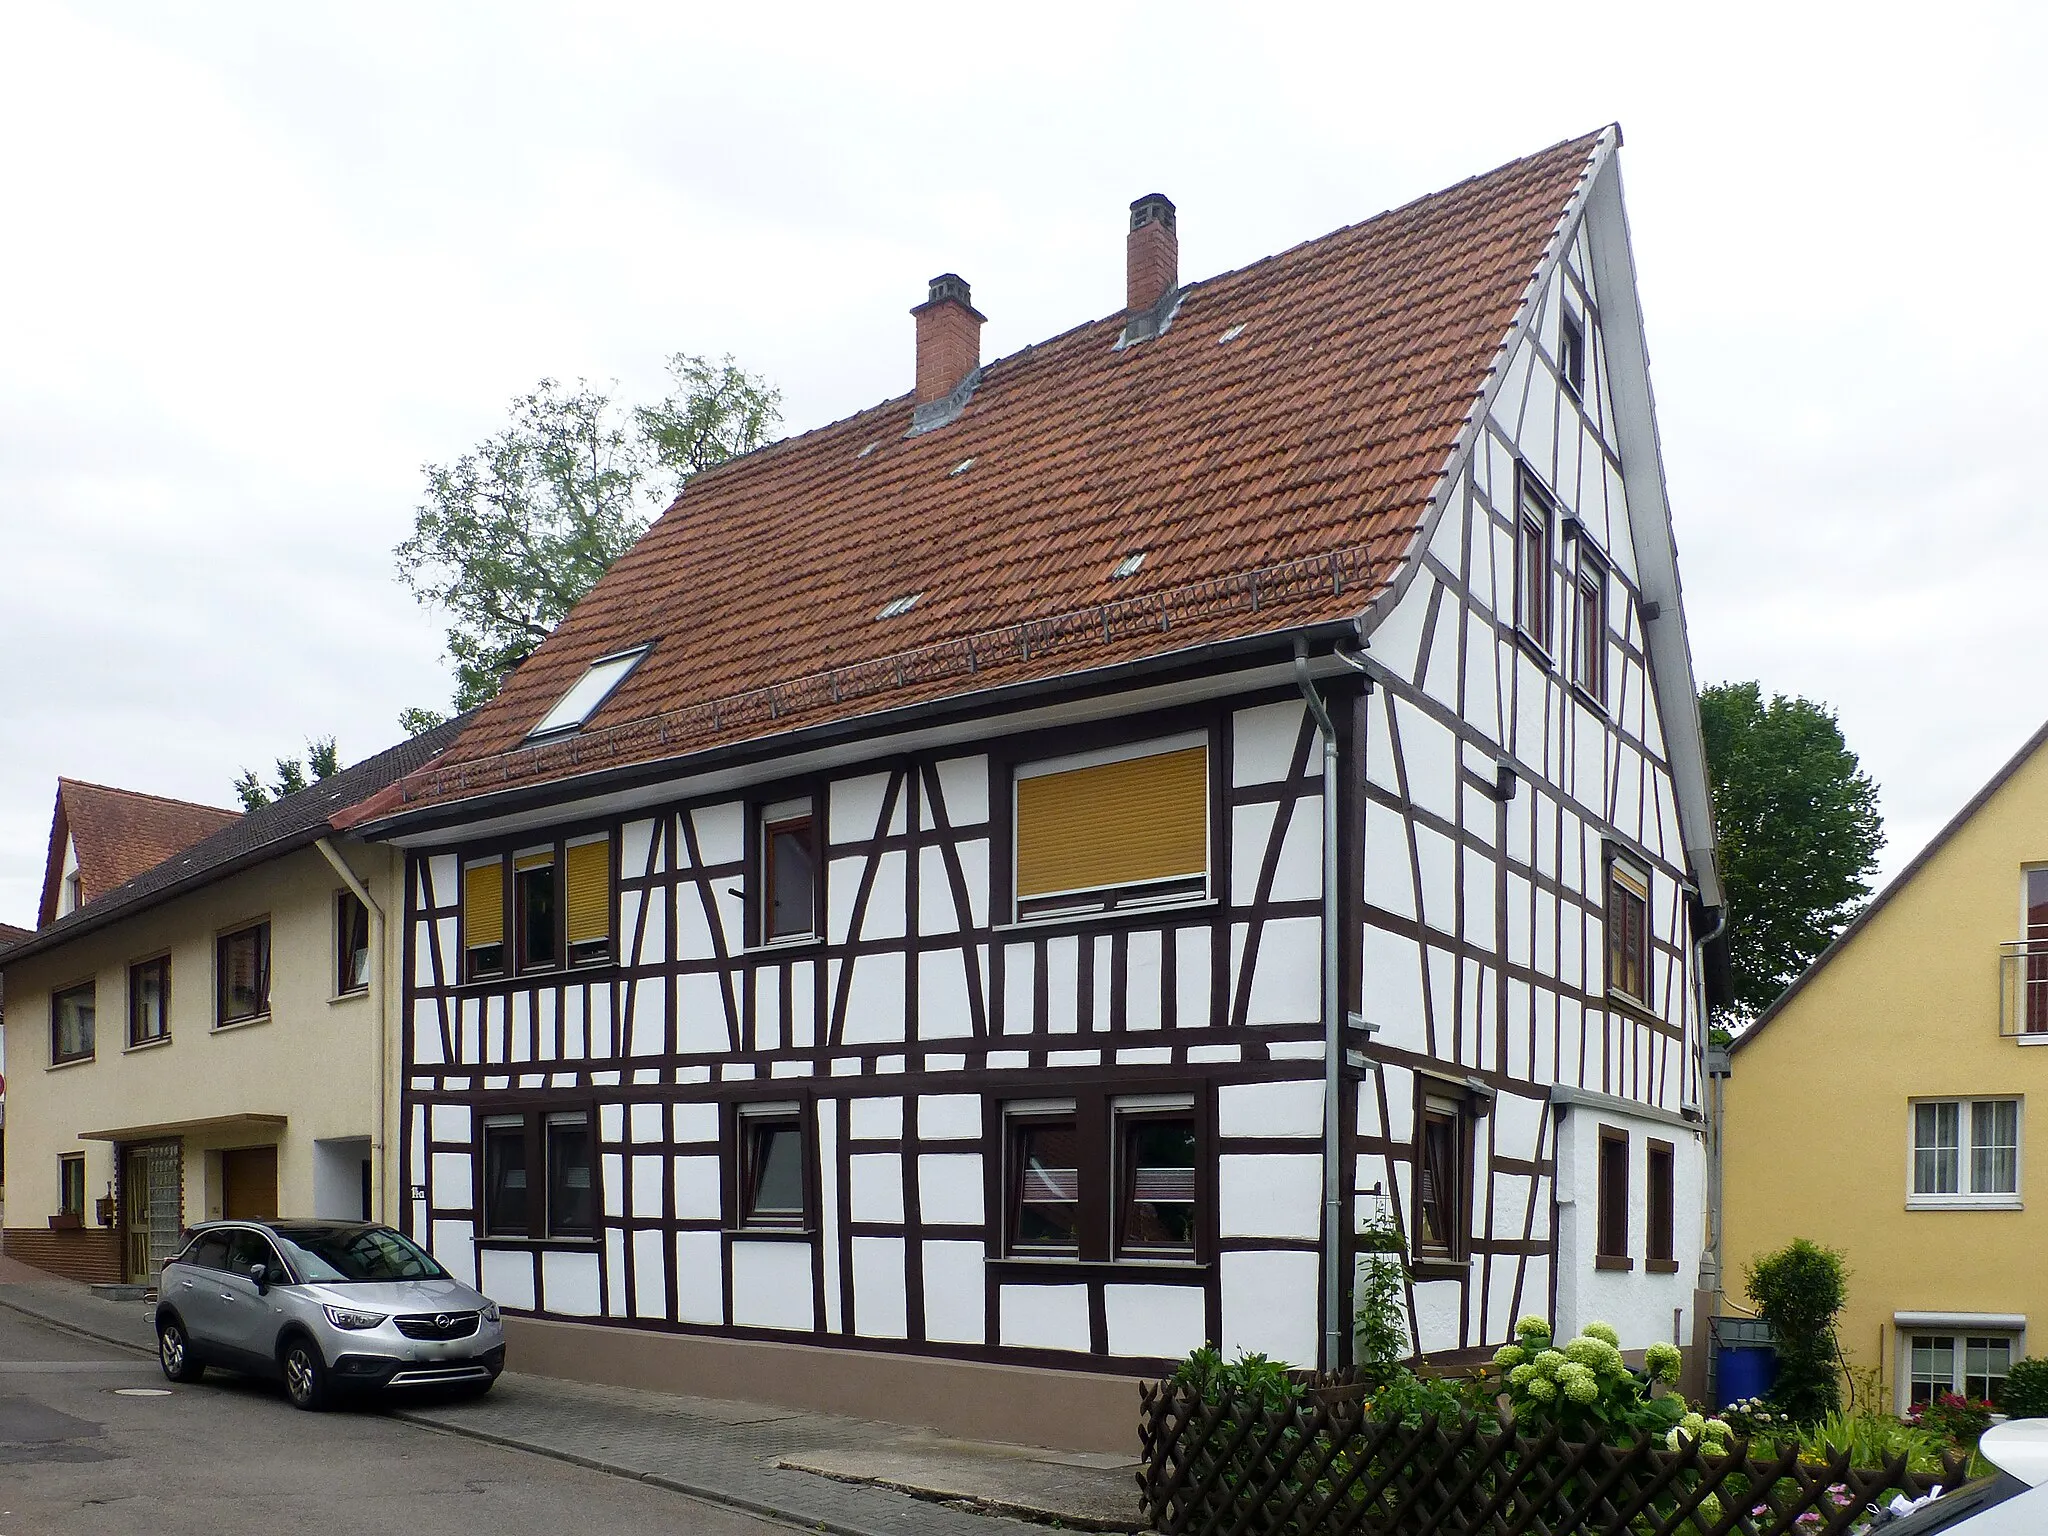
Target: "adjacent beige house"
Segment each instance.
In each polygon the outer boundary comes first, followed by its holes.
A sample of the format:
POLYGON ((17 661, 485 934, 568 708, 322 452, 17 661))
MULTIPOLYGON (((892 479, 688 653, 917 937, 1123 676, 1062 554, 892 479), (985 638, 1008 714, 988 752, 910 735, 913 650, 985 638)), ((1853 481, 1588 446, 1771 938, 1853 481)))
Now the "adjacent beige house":
POLYGON ((150 1280, 188 1223, 207 1218, 297 1213, 369 1218, 395 1209, 397 1192, 382 1155, 396 1094, 396 1015, 389 1003, 400 928, 383 917, 402 907, 401 861, 392 849, 345 837, 330 821, 431 759, 454 734, 453 724, 421 736, 228 824, 116 888, 89 899, 0 956, 10 1017, 9 1197, 0 1241, 9 1255, 82 1280, 150 1280))

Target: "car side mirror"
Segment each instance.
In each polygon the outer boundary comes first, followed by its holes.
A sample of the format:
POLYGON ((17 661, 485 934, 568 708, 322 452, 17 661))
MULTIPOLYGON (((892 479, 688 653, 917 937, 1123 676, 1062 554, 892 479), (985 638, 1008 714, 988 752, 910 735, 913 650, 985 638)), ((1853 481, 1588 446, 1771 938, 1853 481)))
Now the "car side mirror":
POLYGON ((270 1284, 270 1267, 265 1263, 260 1262, 249 1265, 248 1276, 255 1285, 259 1295, 266 1294, 270 1284))

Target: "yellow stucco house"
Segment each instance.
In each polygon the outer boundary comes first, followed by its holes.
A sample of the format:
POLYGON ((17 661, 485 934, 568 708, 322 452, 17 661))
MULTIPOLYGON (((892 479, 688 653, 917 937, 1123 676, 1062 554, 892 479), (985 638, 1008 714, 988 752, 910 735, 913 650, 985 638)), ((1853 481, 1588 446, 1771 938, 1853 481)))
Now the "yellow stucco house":
MULTIPOLYGON (((117 886, 50 909, 44 927, 0 953, 10 1029, 6 1134, 11 1175, 0 1246, 11 1257, 83 1280, 150 1282, 190 1222, 225 1216, 318 1215, 378 1219, 397 1208, 397 1169, 384 1158, 396 1106, 399 1023, 394 1005, 401 925, 382 920, 403 907, 401 854, 345 835, 346 813, 432 758, 460 728, 453 721, 273 804, 236 818, 117 886)), ((67 869, 53 852, 52 876, 60 885, 67 869)))
POLYGON ((2011 1361, 2048 1350, 2048 1133, 2032 1136, 2029 1116, 2047 1111, 2048 985, 2048 727, 2042 728, 1987 784, 1733 1048, 1725 1097, 1722 1249, 1728 1297, 1742 1301, 1745 1265, 1801 1235, 1846 1252, 1851 1273, 1840 1338, 1853 1369, 1879 1369, 1898 1410, 1946 1391, 1996 1397, 2011 1361))

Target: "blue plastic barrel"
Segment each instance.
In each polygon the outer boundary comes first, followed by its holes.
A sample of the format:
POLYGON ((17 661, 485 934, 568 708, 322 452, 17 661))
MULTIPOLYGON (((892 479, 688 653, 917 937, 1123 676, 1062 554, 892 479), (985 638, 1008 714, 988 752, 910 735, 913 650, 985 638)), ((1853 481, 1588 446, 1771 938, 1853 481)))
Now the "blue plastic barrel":
POLYGON ((1717 1361, 1717 1407, 1724 1408, 1734 1402, 1767 1395, 1775 1383, 1777 1363, 1774 1347, 1753 1345, 1741 1346, 1724 1345, 1719 1351, 1717 1361))

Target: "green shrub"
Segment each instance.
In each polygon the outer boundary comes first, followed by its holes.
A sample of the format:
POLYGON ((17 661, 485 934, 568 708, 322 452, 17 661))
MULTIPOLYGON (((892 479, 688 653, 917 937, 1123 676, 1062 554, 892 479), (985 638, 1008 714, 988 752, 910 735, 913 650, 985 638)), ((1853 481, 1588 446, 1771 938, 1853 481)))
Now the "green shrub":
POLYGON ((2048 1417, 2048 1359, 2030 1358, 2016 1362, 2011 1366, 2003 1388, 1997 1397, 1999 1409, 2013 1417, 2048 1417))
POLYGON ((1812 1459, 1847 1450, 1857 1468, 1881 1467, 1897 1456, 1906 1456, 1909 1470, 1920 1472, 1940 1472, 1940 1456, 1949 1441, 1933 1429, 1909 1424, 1891 1415, 1872 1409, 1855 1411, 1838 1410, 1802 1430, 1798 1438, 1803 1453, 1812 1459))
POLYGON ((1653 1393, 1654 1384, 1675 1382, 1682 1364, 1679 1351, 1670 1344, 1654 1344, 1645 1351, 1645 1372, 1633 1372, 1622 1358, 1615 1329, 1601 1322, 1588 1322, 1577 1337, 1554 1345, 1548 1321, 1531 1315, 1516 1324, 1516 1341, 1497 1351, 1494 1361, 1516 1425, 1531 1433, 1557 1424, 1568 1439, 1628 1440, 1641 1431, 1717 1441, 1726 1437, 1726 1425, 1691 1412, 1677 1392, 1653 1393))
POLYGON ((1747 1291, 1762 1317, 1771 1327, 1777 1348, 1778 1376, 1770 1395, 1773 1403, 1798 1424, 1816 1424, 1841 1409, 1840 1350, 1834 1322, 1847 1298, 1847 1272, 1843 1254, 1800 1237, 1779 1251, 1754 1259, 1746 1273, 1747 1291))
POLYGON ((1354 1311, 1354 1358, 1363 1376, 1378 1384, 1395 1379, 1402 1361, 1409 1353, 1410 1339, 1405 1298, 1406 1278, 1405 1251, 1399 1231, 1391 1216, 1381 1215, 1360 1227, 1357 1244, 1364 1259, 1356 1293, 1354 1311))
POLYGON ((1176 1370, 1172 1383, 1213 1404, 1232 1399, 1249 1399, 1258 1409, 1281 1409, 1303 1398, 1305 1387, 1290 1374, 1290 1367, 1259 1352, 1240 1352, 1238 1359, 1227 1363, 1216 1348, 1206 1344, 1192 1352, 1176 1370))

